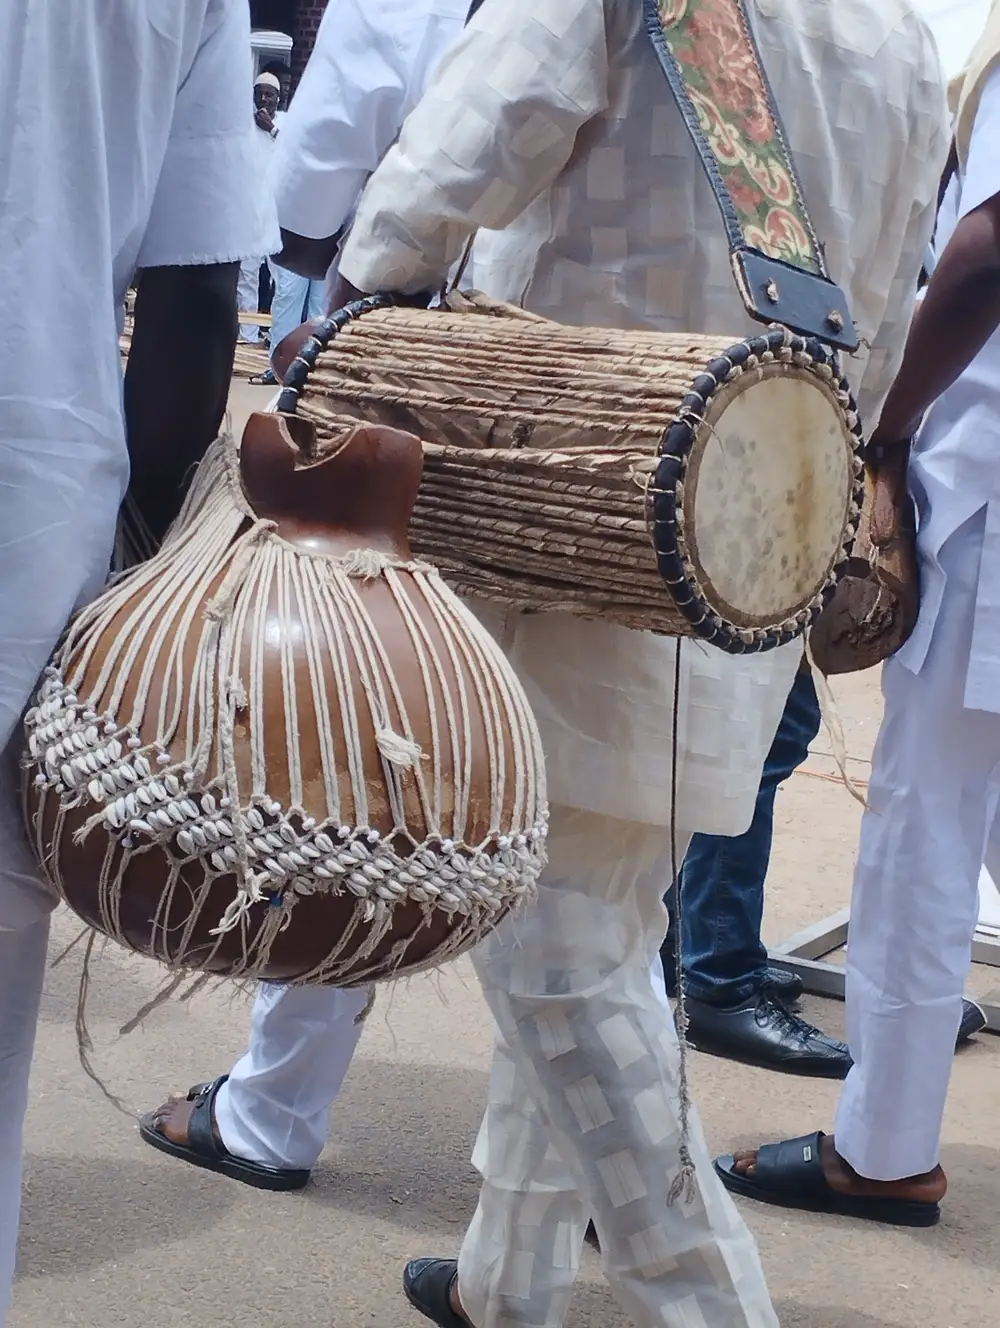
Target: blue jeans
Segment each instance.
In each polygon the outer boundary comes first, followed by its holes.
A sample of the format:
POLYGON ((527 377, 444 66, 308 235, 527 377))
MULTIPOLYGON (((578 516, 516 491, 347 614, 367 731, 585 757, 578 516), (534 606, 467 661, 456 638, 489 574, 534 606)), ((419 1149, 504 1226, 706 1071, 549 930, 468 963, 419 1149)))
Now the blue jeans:
MULTIPOLYGON (((737 838, 697 834, 692 839, 681 870, 683 913, 683 956, 686 991, 696 999, 720 1005, 735 1005, 755 995, 764 983, 768 956, 761 939, 764 890, 772 843, 774 805, 777 788, 803 761, 821 723, 820 709, 811 675, 800 671, 791 690, 777 733, 765 762, 753 820, 747 832, 737 838)), ((672 908, 670 930, 661 952, 668 981, 674 973, 675 919, 672 908)), ((673 890, 665 901, 671 907, 673 890)))
POLYGON ((275 288, 272 304, 271 348, 273 352, 284 338, 306 321, 324 314, 325 283, 321 281, 312 281, 273 263, 271 269, 275 282, 275 288))

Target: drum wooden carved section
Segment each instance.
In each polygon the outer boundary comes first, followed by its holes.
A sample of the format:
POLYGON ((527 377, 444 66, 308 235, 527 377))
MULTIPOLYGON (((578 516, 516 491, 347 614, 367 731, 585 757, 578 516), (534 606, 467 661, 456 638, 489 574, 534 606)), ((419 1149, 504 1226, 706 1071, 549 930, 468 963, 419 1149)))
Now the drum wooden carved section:
POLYGON ((24 794, 29 832, 40 863, 71 908, 100 931, 175 967, 279 981, 353 985, 405 974, 454 956, 478 940, 532 890, 544 861, 546 810, 543 760, 535 723, 523 692, 497 646, 429 565, 413 559, 405 534, 423 463, 418 439, 383 427, 359 428, 324 461, 302 466, 302 452, 315 455, 307 422, 260 414, 250 418, 239 455, 231 440, 219 440, 199 470, 185 509, 158 555, 120 580, 73 622, 27 718, 24 794))
POLYGON ((777 328, 734 345, 730 338, 562 326, 473 296, 453 296, 447 311, 394 307, 388 297, 368 297, 302 334, 277 408, 314 424, 321 453, 362 420, 405 428, 424 442, 425 473, 411 528, 415 549, 436 564, 457 592, 529 610, 558 610, 673 635, 695 634, 734 654, 772 648, 801 634, 817 616, 845 564, 857 527, 862 489, 858 414, 830 349, 777 328))

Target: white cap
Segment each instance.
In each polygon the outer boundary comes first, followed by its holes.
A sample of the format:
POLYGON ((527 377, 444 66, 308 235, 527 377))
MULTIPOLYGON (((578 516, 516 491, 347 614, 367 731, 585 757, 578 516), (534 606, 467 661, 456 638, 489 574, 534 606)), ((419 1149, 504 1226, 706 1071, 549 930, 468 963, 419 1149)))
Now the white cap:
POLYGON ((269 72, 262 72, 255 80, 254 87, 263 86, 267 86, 279 91, 281 87, 280 81, 277 76, 269 72))

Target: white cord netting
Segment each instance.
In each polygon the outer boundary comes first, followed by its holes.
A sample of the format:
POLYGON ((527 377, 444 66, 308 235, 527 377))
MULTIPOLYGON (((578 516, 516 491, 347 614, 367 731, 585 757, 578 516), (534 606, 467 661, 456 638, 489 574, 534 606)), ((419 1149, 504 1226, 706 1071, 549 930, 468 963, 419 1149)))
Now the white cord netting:
POLYGON ((543 862, 547 816, 542 749, 528 702, 497 645, 429 566, 362 549, 339 558, 303 552, 254 515, 242 493, 236 445, 223 437, 204 460, 182 513, 158 555, 122 578, 73 622, 27 717, 26 806, 36 854, 64 898, 102 932, 169 965, 246 977, 356 985, 436 965, 468 948, 532 891, 543 862))

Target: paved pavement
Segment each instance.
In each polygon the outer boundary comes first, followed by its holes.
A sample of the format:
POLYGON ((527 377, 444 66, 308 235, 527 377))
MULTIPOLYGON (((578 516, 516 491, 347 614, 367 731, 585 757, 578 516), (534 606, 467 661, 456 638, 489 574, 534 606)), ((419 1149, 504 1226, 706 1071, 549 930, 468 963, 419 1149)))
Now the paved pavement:
MULTIPOLYGON (((27 1131, 28 1162, 21 1267, 10 1328, 186 1328, 217 1323, 248 1328, 406 1328, 419 1322, 402 1299, 398 1275, 407 1256, 455 1252, 475 1202, 477 1182, 468 1160, 485 1094, 490 1040, 486 1012, 467 964, 382 992, 332 1120, 330 1141, 311 1186, 299 1196, 267 1195, 174 1162, 140 1144, 133 1123, 108 1103, 77 1063, 75 1026, 79 961, 75 951, 48 975, 27 1131)), ((945 1132, 944 1159, 953 1186, 941 1227, 916 1233, 758 1208, 744 1208, 760 1245, 783 1328, 988 1328, 998 1322, 1000 1151, 992 1139, 1000 1096, 1000 1041, 985 1036, 958 1057, 945 1132)), ((225 1070, 243 1048, 248 1022, 248 1000, 226 988, 156 1010, 139 1031, 120 1039, 116 1030, 148 997, 159 976, 153 966, 109 946, 95 970, 89 1009, 95 1063, 107 1084, 128 1104, 145 1110, 165 1094, 225 1070)), ((860 809, 834 780, 822 738, 807 766, 780 793, 766 926, 769 937, 780 937, 847 903, 860 809)), ((831 1125, 837 1085, 793 1079, 694 1055, 696 1088, 709 1141, 719 1149, 831 1125)), ((878 680, 866 674, 838 685, 855 770, 863 778, 878 720, 878 680)), ((603 1284, 597 1259, 588 1250, 568 1328, 622 1328, 627 1323, 603 1284)), ((844 1010, 836 1003, 809 999, 807 1013, 833 1031, 842 1031, 844 1010)), ((234 420, 267 401, 268 391, 235 385, 234 420)), ((58 915, 53 953, 76 935, 72 917, 58 915)), ((994 985, 989 973, 977 972, 976 986, 994 985)))

